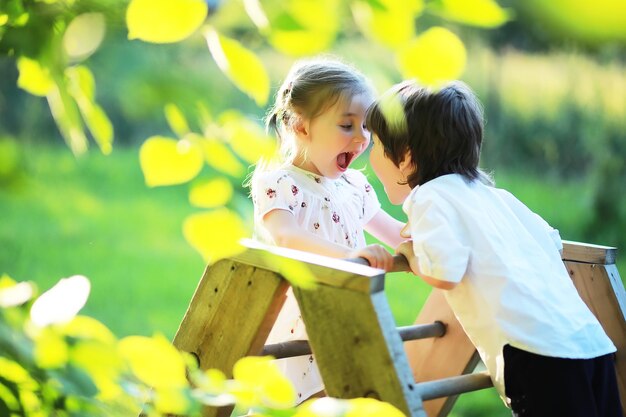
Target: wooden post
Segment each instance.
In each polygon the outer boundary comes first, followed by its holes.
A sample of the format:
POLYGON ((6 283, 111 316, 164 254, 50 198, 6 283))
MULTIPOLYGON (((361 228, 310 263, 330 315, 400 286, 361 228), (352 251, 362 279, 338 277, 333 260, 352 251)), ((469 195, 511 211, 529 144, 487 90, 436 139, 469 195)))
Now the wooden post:
POLYGON ((574 242, 564 242, 563 258, 569 274, 581 297, 601 323, 605 331, 617 348, 615 363, 619 389, 624 415, 626 417, 626 293, 615 263, 617 248, 603 246, 583 244, 574 242))
MULTIPOLYGON (((201 369, 218 368, 231 378, 235 362, 245 356, 257 354, 262 348, 284 302, 288 285, 279 274, 233 260, 222 260, 207 268, 197 288, 175 337, 173 343, 179 350, 191 353, 197 357, 201 369)), ((230 408, 203 407, 203 417, 224 416, 230 415, 230 408)))

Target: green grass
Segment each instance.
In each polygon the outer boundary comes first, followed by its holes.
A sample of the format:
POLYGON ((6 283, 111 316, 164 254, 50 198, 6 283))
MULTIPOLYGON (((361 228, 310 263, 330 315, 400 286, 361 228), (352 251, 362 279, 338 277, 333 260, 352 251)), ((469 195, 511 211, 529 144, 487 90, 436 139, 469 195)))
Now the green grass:
MULTIPOLYGON (((137 149, 115 148, 113 154, 106 157, 94 151, 79 159, 74 158, 66 147, 23 147, 22 173, 11 181, 0 184, 0 270, 17 280, 32 280, 44 291, 61 278, 77 274, 86 275, 92 282, 92 293, 83 312, 102 321, 120 337, 132 334, 148 335, 159 332, 170 338, 174 335, 204 268, 203 260, 183 239, 181 229, 183 219, 196 210, 187 203, 187 186, 166 187, 150 189, 145 186, 139 166, 137 149)), ((498 185, 509 190, 561 231, 563 239, 579 240, 583 237, 580 225, 588 210, 588 198, 583 184, 497 172, 498 185)), ((413 322, 429 292, 429 287, 420 280, 407 274, 398 273, 388 276, 386 290, 392 311, 399 326, 413 322)), ((451 415, 455 417, 488 416, 510 416, 493 389, 462 395, 451 415)), ((401 207, 390 207, 379 182, 370 176, 381 200, 391 213, 402 219, 401 207)), ((623 260, 618 268, 624 271, 623 260)))

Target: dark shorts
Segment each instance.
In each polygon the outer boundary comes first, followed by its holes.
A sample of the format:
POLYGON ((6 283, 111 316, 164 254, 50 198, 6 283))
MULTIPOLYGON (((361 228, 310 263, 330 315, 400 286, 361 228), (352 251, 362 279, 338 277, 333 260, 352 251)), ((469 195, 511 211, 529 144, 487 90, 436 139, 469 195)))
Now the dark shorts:
POLYGON ((503 351, 505 366, 505 380, 506 394, 511 400, 511 405, 514 417, 623 417, 621 407, 615 371, 613 354, 606 355, 591 359, 568 359, 549 357, 531 353, 518 349, 506 344, 503 351))

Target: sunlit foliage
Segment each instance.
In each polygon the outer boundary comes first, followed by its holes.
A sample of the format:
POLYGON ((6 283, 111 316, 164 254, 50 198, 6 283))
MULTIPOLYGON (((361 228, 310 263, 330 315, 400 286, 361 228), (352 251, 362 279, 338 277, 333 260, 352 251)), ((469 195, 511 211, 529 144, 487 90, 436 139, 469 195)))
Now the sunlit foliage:
POLYGON ((36 299, 34 284, 26 282, 18 283, 5 275, 0 280, 0 415, 15 417, 71 416, 94 417, 138 415, 140 411, 147 415, 158 417, 174 413, 198 417, 202 406, 234 406, 237 416, 251 411, 260 415, 290 417, 328 417, 328 410, 342 410, 336 416, 368 416, 383 415, 394 417, 404 415, 393 407, 372 399, 338 400, 325 399, 312 401, 295 409, 295 390, 269 357, 245 357, 235 364, 231 380, 222 371, 214 369, 201 371, 190 354, 177 351, 167 339, 157 334, 152 337, 130 336, 118 340, 99 320, 77 314, 89 295, 89 280, 80 276, 64 279, 36 299), (37 316, 50 317, 43 323, 37 316))

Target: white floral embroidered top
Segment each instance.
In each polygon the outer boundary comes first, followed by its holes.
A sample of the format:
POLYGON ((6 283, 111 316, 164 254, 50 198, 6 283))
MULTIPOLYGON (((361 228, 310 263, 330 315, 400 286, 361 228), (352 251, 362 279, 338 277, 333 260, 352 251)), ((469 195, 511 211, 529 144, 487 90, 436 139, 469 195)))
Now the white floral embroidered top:
MULTIPOLYGON (((349 169, 337 179, 331 179, 314 174, 289 164, 276 170, 259 174, 254 177, 251 186, 251 193, 254 205, 255 238, 269 244, 275 243, 269 233, 263 226, 262 219, 268 212, 278 209, 292 212, 302 228, 332 242, 354 249, 366 246, 363 228, 381 208, 375 192, 361 171, 349 169)), ((299 402, 322 390, 323 386, 313 355, 278 360, 277 364, 295 386, 299 402)), ((287 299, 267 340, 268 344, 292 340, 305 340, 307 337, 297 303, 290 289, 287 299)))

